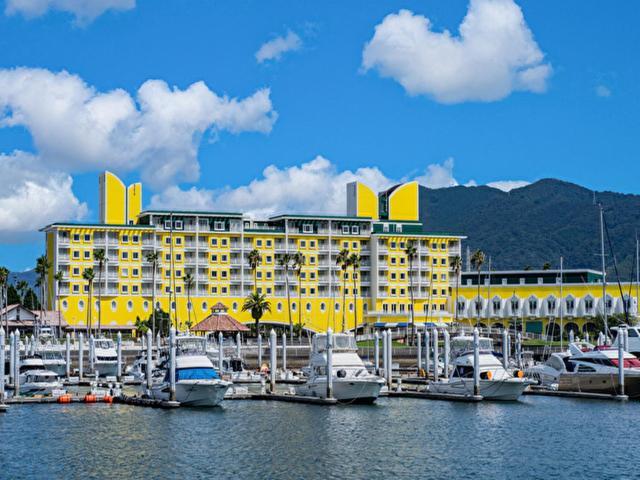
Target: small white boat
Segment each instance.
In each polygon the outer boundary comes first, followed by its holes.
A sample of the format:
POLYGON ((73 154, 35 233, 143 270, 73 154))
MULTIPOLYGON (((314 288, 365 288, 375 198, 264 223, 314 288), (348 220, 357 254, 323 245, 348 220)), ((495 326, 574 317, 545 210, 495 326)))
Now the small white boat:
MULTIPOLYGON (((125 374, 132 376, 135 380, 139 381, 143 381, 146 379, 147 363, 147 353, 146 349, 142 349, 136 356, 134 360, 133 364, 127 366, 125 370, 125 374)), ((160 364, 158 356, 157 349, 153 347, 152 354, 152 364, 156 366, 160 364)))
MULTIPOLYGON (((491 338, 480 338, 479 363, 478 367, 480 376, 479 394, 486 400, 495 400, 510 401, 517 400, 528 386, 534 382, 524 378, 524 374, 520 369, 513 372, 505 370, 499 359, 493 355, 491 338)), ((474 371, 475 367, 472 336, 462 336, 456 337, 452 343, 456 345, 456 355, 452 360, 452 371, 449 377, 429 384, 428 388, 429 392, 465 395, 472 395, 474 391, 474 371)))
POLYGON ((20 395, 24 396, 43 395, 50 395, 55 391, 62 390, 63 385, 56 373, 45 368, 44 362, 41 356, 37 354, 22 358, 19 371, 20 395))
MULTIPOLYGON (((207 356, 205 339, 201 337, 189 336, 178 336, 176 340, 176 401, 185 406, 204 407, 216 406, 220 404, 231 383, 221 379, 219 374, 214 368, 212 363, 207 356)), ((170 370, 166 367, 164 378, 160 383, 154 384, 150 393, 153 398, 166 401, 170 399, 170 370)))
POLYGON ((115 344, 113 340, 105 337, 99 337, 94 340, 94 370, 98 371, 99 375, 103 377, 113 376, 117 376, 117 353, 115 344))
MULTIPOLYGON (((373 403, 377 399, 384 384, 383 379, 370 373, 357 352, 357 347, 354 336, 347 334, 337 333, 333 335, 332 376, 333 398, 344 403, 373 403)), ((305 370, 308 375, 306 382, 295 387, 296 394, 304 396, 327 398, 327 361, 326 350, 327 338, 326 334, 316 334, 313 340, 309 366, 305 370)))

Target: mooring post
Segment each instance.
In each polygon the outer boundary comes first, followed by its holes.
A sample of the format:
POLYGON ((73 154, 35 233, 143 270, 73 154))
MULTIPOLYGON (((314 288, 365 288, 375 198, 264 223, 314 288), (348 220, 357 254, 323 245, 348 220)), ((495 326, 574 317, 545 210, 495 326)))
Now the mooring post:
POLYGON ((80 332, 78 338, 78 364, 79 380, 82 381, 83 379, 84 357, 83 359, 84 353, 84 336, 82 332, 80 332))
POLYGON ((176 401, 176 335, 175 328, 171 326, 170 333, 169 346, 170 368, 170 401, 176 401))
POLYGON ((257 339, 258 355, 258 370, 260 371, 262 367, 262 336, 259 332, 257 339))
POLYGON ((236 353, 238 358, 242 358, 241 351, 242 347, 241 346, 241 334, 238 332, 237 331, 236 338, 236 353))
POLYGON ((95 358, 95 339, 93 334, 91 334, 89 340, 89 367, 91 372, 95 374, 95 366, 94 362, 95 358))
POLYGON ((517 332, 516 335, 516 356, 518 370, 523 368, 522 353, 522 336, 521 332, 517 332))
POLYGON ((426 377, 428 380, 430 369, 430 350, 431 346, 430 341, 430 335, 429 331, 425 329, 425 339, 424 344, 425 342, 424 355, 424 360, 426 372, 426 377))
POLYGON ((378 331, 374 332, 374 369, 376 375, 379 375, 380 364, 379 363, 380 360, 379 355, 380 354, 379 347, 379 336, 378 331))
POLYGON ((331 328, 327 329, 326 342, 327 358, 326 375, 327 379, 326 384, 327 388, 326 393, 326 397, 329 399, 333 398, 333 357, 332 359, 333 351, 333 336, 331 328))
POLYGON ((386 330, 383 330, 382 335, 382 350, 383 348, 382 355, 383 359, 382 372, 382 377, 387 378, 388 351, 387 344, 388 335, 386 330))
POLYGON ((65 339, 65 351, 66 355, 65 357, 66 363, 65 372, 67 380, 70 378, 71 374, 71 355, 70 334, 66 332, 65 339))
POLYGON ((12 331, 9 336, 9 343, 10 353, 9 360, 10 364, 9 377, 9 384, 13 387, 15 383, 15 377, 14 379, 15 371, 15 347, 14 334, 12 331))
POLYGON ((19 330, 16 330, 14 335, 15 349, 14 374, 14 397, 18 397, 20 394, 20 373, 19 375, 20 369, 20 335, 19 330))
POLYGON ((156 337, 156 346, 158 354, 158 359, 161 346, 162 336, 161 338, 161 333, 162 332, 158 331, 156 337))
POLYGON ((474 376, 474 395, 476 396, 480 395, 480 380, 479 341, 479 332, 477 327, 475 327, 473 333, 473 344, 474 364, 474 368, 473 372, 474 376))
POLYGON ((122 379, 122 336, 121 332, 118 332, 117 335, 117 373, 116 378, 119 383, 122 379))
POLYGON ((5 333, 4 329, 0 326, 0 367, 1 371, 0 380, 0 404, 4 404, 5 394, 5 333))
POLYGON ((569 334, 569 343, 574 343, 574 333, 573 329, 570 329, 569 334))
POLYGON ((629 350, 629 336, 628 329, 625 328, 623 331, 624 331, 624 350, 628 352, 629 350))
POLYGON ((269 369, 270 377, 270 393, 275 393, 276 389, 276 381, 277 359, 277 337, 276 333, 273 328, 270 332, 270 365, 269 369))
POLYGON ((439 365, 438 361, 439 353, 439 347, 438 343, 439 341, 439 337, 437 328, 433 328, 433 370, 434 380, 437 381, 439 377, 439 365))
POLYGON ((147 345, 146 354, 146 382, 147 390, 150 392, 153 386, 152 381, 153 363, 152 354, 153 338, 151 330, 147 330, 146 335, 146 347, 147 345))
POLYGON ((387 337, 387 347, 388 351, 387 356, 388 361, 387 368, 387 374, 388 388, 390 391, 392 387, 393 375, 393 337, 391 332, 389 329, 387 337))
POLYGON ((224 350, 223 352, 224 344, 224 340, 223 333, 219 331, 218 336, 218 346, 219 350, 218 359, 218 368, 220 376, 222 377, 224 368, 224 350))
POLYGON ((505 370, 508 369, 509 362, 508 353, 508 347, 509 339, 508 332, 506 328, 503 328, 502 333, 502 354, 503 358, 502 359, 503 367, 505 370))
MULTIPOLYGON (((619 395, 625 395, 624 374, 624 349, 623 342, 619 341, 618 344, 618 367, 619 395)), ((623 334, 622 333, 622 328, 619 328, 619 335, 623 334)))
POLYGON ((26 356, 34 356, 35 354, 35 342, 34 337, 35 336, 31 335, 28 337, 28 343, 26 346, 25 350, 26 356))
POLYGON ((447 329, 444 329, 443 333, 444 339, 444 363, 443 361, 444 367, 444 377, 448 379, 449 373, 450 350, 450 335, 447 329))
POLYGON ((420 332, 416 332, 417 358, 417 368, 418 376, 419 376, 422 369, 422 337, 420 332))
POLYGON ((286 333, 282 333, 282 355, 283 371, 286 379, 287 373, 287 354, 286 350, 287 342, 287 337, 286 333))

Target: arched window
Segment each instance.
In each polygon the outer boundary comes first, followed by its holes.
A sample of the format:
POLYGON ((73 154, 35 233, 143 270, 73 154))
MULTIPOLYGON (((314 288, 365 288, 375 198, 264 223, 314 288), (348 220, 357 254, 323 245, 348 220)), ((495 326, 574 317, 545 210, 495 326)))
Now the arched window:
POLYGON ((111 303, 111 309, 112 311, 116 311, 117 307, 117 303, 116 300, 112 300, 111 303))
POLYGON ((201 307, 203 311, 206 311, 207 309, 207 302, 205 301, 206 302, 202 302, 201 307))
POLYGON ((148 301, 144 301, 143 304, 143 309, 145 312, 148 311, 149 307, 149 303, 148 301))
POLYGON ((133 309, 133 303, 130 299, 127 303, 127 309, 130 313, 133 309))

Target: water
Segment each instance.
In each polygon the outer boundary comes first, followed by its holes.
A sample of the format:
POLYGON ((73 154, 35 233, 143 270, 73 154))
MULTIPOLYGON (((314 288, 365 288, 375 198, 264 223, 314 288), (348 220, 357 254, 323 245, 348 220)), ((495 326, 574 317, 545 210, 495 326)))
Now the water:
POLYGON ((638 478, 636 462, 640 457, 635 441, 640 415, 640 402, 623 403, 524 396, 521 402, 464 404, 414 399, 382 398, 374 406, 319 406, 259 401, 227 401, 222 408, 165 410, 119 405, 34 405, 12 406, 0 418, 0 479, 78 478, 204 478, 290 479, 464 478, 493 479, 566 478, 638 478))

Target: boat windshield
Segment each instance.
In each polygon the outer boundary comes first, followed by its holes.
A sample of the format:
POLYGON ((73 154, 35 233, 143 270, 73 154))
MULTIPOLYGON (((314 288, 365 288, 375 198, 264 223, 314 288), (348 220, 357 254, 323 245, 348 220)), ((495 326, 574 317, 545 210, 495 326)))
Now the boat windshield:
MULTIPOLYGON (((462 352, 469 351, 473 350, 473 338, 455 338, 451 340, 451 352, 462 352)), ((479 338, 479 349, 482 351, 493 351, 493 343, 491 339, 487 338, 479 338)))
POLYGON ((177 339, 177 351, 178 355, 194 355, 192 354, 205 355, 206 353, 206 339, 202 338, 194 337, 187 338, 183 338, 177 339))
MULTIPOLYGON (((336 334, 332 336, 333 351, 342 350, 340 351, 349 350, 356 350, 357 347, 355 339, 352 335, 344 334, 336 334)), ((327 337, 323 334, 319 335, 316 335, 314 340, 315 352, 322 352, 326 350, 327 337)))
POLYGON ((106 339, 102 339, 100 340, 95 340, 94 344, 95 348, 104 349, 112 349, 116 347, 114 347, 114 343, 112 340, 106 339))
POLYGON ((218 379, 220 378, 217 372, 212 368, 192 368, 176 369, 176 381, 185 380, 207 380, 218 379))

